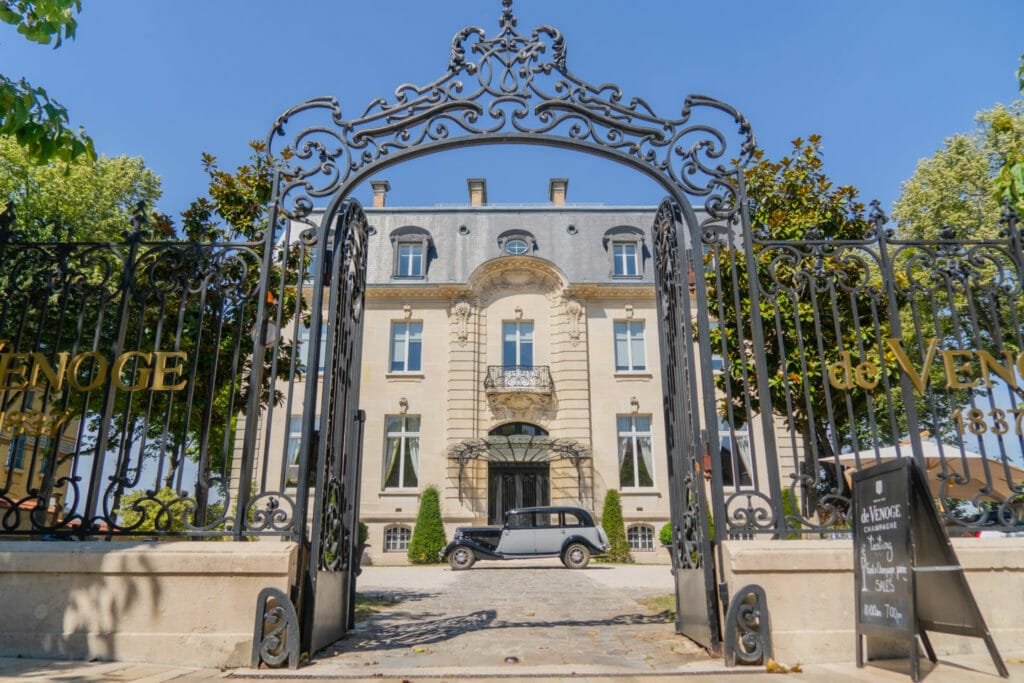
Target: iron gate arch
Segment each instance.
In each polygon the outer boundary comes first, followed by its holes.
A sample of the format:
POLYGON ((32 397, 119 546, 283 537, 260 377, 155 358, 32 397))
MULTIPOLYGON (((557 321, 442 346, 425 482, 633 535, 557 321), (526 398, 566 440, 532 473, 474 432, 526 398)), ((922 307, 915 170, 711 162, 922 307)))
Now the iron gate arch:
MULTIPOLYGON (((273 199, 266 225, 236 226, 217 239, 158 241, 149 234, 141 210, 129 220, 122 243, 77 243, 62 232, 51 241, 22 241, 12 209, 0 213, 0 365, 0 438, 9 443, 0 490, 0 534, 55 537, 285 538, 299 542, 303 572, 287 597, 299 608, 304 652, 331 641, 349 625, 359 556, 357 525, 362 414, 358 411, 359 355, 369 225, 350 189, 369 174, 420 155, 476 144, 543 144, 584 152, 623 164, 657 181, 670 197, 657 210, 654 231, 669 461, 674 565, 682 631, 714 649, 718 637, 716 600, 727 601, 727 586, 716 588, 702 476, 710 478, 716 538, 841 534, 849 499, 841 483, 844 457, 859 466, 897 455, 934 465, 934 485, 948 523, 964 528, 1024 526, 1024 406, 1024 229, 1011 206, 987 236, 949 230, 928 241, 894 234, 876 205, 863 235, 846 240, 811 229, 801 240, 774 240, 762 225, 750 225, 742 172, 755 148, 749 126, 738 112, 707 97, 688 97, 678 119, 660 119, 642 99, 624 100, 614 85, 591 86, 567 71, 563 36, 551 26, 520 36, 509 0, 504 0, 499 36, 489 40, 479 27, 457 33, 446 74, 426 87, 400 86, 392 103, 377 99, 360 117, 344 121, 334 100, 314 100, 289 110, 274 126, 268 142, 295 149, 275 170, 273 199), (929 425, 959 432, 959 444, 928 443, 917 429, 929 425), (793 458, 785 488, 773 428, 776 419, 790 430, 778 440, 793 458), (822 431, 805 440, 794 426, 794 405, 809 414, 822 431), (807 320, 787 328, 782 302, 803 303, 807 320), (285 134, 303 115, 327 114, 289 138, 285 134), (746 438, 753 466, 742 471, 736 445, 746 438), (19 491, 11 473, 20 468, 35 478, 19 491), (760 440, 737 429, 759 419, 760 440), (981 370, 973 380, 959 364, 967 357, 981 370), (699 112, 722 118, 725 127, 697 121, 699 112), (770 352, 793 364, 770 368, 765 356, 770 352), (857 321, 844 329, 839 300, 857 321), (317 200, 327 201, 324 215, 312 215, 317 200), (711 366, 714 351, 723 355, 721 371, 711 366), (703 217, 690 203, 704 197, 703 217), (979 454, 964 448, 975 436, 979 454), (720 407, 728 418, 715 429, 720 407), (290 416, 303 407, 297 427, 290 416)), ((266 632, 254 650, 278 660, 284 610, 277 594, 263 601, 266 632)))
MULTIPOLYGON (((345 119, 335 98, 315 98, 287 110, 274 124, 267 139, 267 150, 289 150, 275 183, 272 220, 305 223, 317 234, 317 254, 332 252, 328 228, 354 205, 349 195, 360 182, 389 167, 422 156, 470 146, 523 144, 557 147, 602 157, 636 170, 657 182, 670 197, 662 210, 672 212, 673 219, 656 221, 658 303, 664 317, 684 326, 683 339, 693 339, 689 315, 679 315, 692 304, 684 284, 687 272, 695 272, 694 247, 709 224, 724 224, 745 231, 741 174, 756 148, 751 126, 738 111, 710 97, 687 96, 678 119, 660 118, 642 98, 625 101, 618 86, 590 84, 568 71, 565 40, 558 28, 540 25, 529 37, 519 34, 511 0, 503 0, 499 34, 490 39, 480 27, 466 27, 453 38, 448 69, 440 78, 423 86, 398 86, 393 102, 377 98, 357 118, 345 119), (705 219, 699 220, 689 197, 704 197, 705 219), (313 214, 316 199, 330 199, 319 221, 313 214), (699 113, 721 118, 732 130, 701 119, 699 113), (477 61, 469 61, 467 53, 479 54, 477 61)), ((661 324, 662 348, 674 358, 664 384, 671 388, 665 404, 671 506, 674 532, 673 564, 677 582, 677 629, 715 652, 721 643, 718 613, 716 583, 703 486, 697 477, 699 453, 718 452, 718 433, 700 426, 714 411, 714 396, 697 390, 694 358, 687 344, 677 344, 678 335, 661 324), (677 406, 676 395, 686 397, 677 406)), ((303 644, 316 650, 344 634, 347 623, 338 623, 332 606, 321 620, 312 604, 321 598, 311 590, 304 602, 314 639, 303 644)), ((355 537, 355 516, 314 515, 311 545, 323 545, 326 539, 355 537)), ((334 569, 310 557, 307 587, 329 580, 352 591, 353 577, 325 578, 339 568, 343 574, 359 571, 351 562, 334 569)), ((353 450, 334 453, 341 445, 320 440, 316 459, 322 471, 330 463, 353 461, 353 450)), ((710 343, 705 326, 698 335, 702 376, 710 376, 710 343)), ((703 280, 697 277, 695 303, 698 318, 707 319, 703 280)), ((303 426, 304 444, 315 443, 312 411, 307 411, 303 426)), ((329 303, 328 335, 335 326, 346 312, 329 303)), ((330 419, 353 419, 324 410, 318 433, 331 430, 330 419)), ((345 241, 352 238, 350 223, 344 218, 334 228, 345 241)), ((339 399, 352 413, 357 402, 347 395, 339 399)), ((344 294, 331 279, 331 301, 344 294)), ((316 277, 323 277, 331 261, 316 266, 316 277)), ((319 322, 314 314, 311 336, 316 337, 319 322)), ((342 605, 351 605, 352 595, 341 595, 342 605)), ((338 368, 332 351, 327 367, 338 368)), ((342 477, 349 488, 359 483, 342 477)), ((318 489, 318 506, 325 493, 318 489)))

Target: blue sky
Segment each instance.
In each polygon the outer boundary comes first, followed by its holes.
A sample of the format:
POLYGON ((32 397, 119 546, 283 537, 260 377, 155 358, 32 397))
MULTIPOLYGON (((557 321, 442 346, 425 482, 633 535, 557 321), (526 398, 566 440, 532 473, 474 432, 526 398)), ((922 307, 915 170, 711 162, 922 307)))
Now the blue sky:
MULTIPOLYGON (((835 181, 859 186, 865 199, 877 197, 888 207, 919 160, 941 146, 944 137, 972 128, 974 111, 1019 97, 1014 72, 1023 49, 1024 4, 1018 0, 900 0, 700 3, 680 0, 515 0, 520 32, 544 23, 559 27, 567 39, 569 69, 588 81, 617 83, 628 97, 641 96, 666 119, 677 116, 687 93, 703 93, 732 104, 752 122, 759 144, 771 157, 786 154, 792 137, 823 134, 827 170, 835 181)), ((392 95, 396 85, 432 81, 447 68, 450 37, 463 26, 476 25, 496 34, 501 0, 375 0, 296 0, 288 3, 265 0, 83 0, 77 39, 56 50, 28 44, 7 27, 0 28, 0 63, 7 76, 26 76, 68 107, 74 123, 86 126, 101 153, 139 155, 163 180, 162 210, 176 215, 206 189, 199 153, 211 152, 228 167, 245 159, 248 139, 263 138, 277 115, 295 103, 327 94, 338 98, 345 116, 357 116, 373 98, 392 95)), ((548 177, 569 176, 569 202, 656 203, 663 194, 653 183, 617 166, 580 155, 536 149, 486 148, 435 156, 388 170, 393 205, 428 205, 466 202, 466 176, 487 176, 491 202, 544 202, 548 177)))

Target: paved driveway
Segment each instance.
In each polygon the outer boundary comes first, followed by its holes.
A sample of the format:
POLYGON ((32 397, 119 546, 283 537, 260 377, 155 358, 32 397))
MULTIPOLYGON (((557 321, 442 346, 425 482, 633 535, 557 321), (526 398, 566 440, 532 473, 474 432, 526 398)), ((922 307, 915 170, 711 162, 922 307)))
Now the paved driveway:
POLYGON ((452 674, 469 670, 496 675, 618 673, 624 676, 658 672, 666 673, 702 664, 717 666, 692 641, 675 634, 672 621, 636 600, 672 594, 672 578, 668 566, 616 566, 593 564, 585 570, 568 570, 556 560, 481 562, 469 571, 455 572, 444 566, 416 567, 366 567, 357 587, 360 594, 396 600, 395 604, 359 623, 354 633, 317 657, 315 674, 372 671, 384 676, 400 672, 403 676, 452 674))

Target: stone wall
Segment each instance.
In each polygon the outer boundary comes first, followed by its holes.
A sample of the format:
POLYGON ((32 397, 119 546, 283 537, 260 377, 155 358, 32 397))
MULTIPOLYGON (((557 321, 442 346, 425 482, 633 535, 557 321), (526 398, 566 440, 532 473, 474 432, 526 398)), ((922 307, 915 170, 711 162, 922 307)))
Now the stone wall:
MULTIPOLYGON (((811 540, 777 541, 725 541, 723 574, 732 595, 748 584, 758 584, 764 588, 770 615, 774 657, 788 664, 803 662, 855 661, 853 552, 850 540, 811 540)), ((1024 538, 953 539, 953 546, 986 623, 1003 657, 1024 649, 1024 538)), ((939 657, 951 654, 982 653, 986 651, 983 639, 928 633, 939 657)))
POLYGON ((264 587, 276 587, 287 592, 296 568, 297 546, 291 543, 269 542, 238 543, 228 542, 14 542, 0 542, 0 594, 3 604, 0 626, 0 655, 65 659, 138 661, 208 667, 249 665, 257 596, 264 587))

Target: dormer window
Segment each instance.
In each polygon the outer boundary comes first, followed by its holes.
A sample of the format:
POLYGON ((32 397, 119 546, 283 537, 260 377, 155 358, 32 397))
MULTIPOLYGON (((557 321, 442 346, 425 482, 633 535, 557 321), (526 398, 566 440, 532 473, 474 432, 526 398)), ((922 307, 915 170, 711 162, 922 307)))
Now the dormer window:
POLYGON ((617 241, 612 243, 612 254, 613 258, 612 277, 631 277, 639 275, 639 262, 638 245, 634 242, 619 242, 617 241))
POLYGON ((423 250, 423 245, 419 243, 399 243, 398 248, 398 259, 396 275, 400 277, 420 277, 424 275, 423 265, 424 257, 423 250))
POLYGON ((613 278, 641 278, 643 274, 645 252, 644 239, 644 232, 637 228, 629 226, 619 226, 606 231, 603 240, 603 245, 609 256, 609 275, 613 278))
POLYGON ((536 239, 531 233, 520 230, 512 230, 502 233, 498 238, 498 244, 501 254, 517 256, 522 255, 531 255, 536 251, 537 247, 536 239))
POLYGON ((409 226, 393 230, 390 236, 394 253, 393 278, 426 278, 432 252, 432 239, 430 233, 420 227, 409 226))

